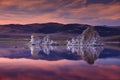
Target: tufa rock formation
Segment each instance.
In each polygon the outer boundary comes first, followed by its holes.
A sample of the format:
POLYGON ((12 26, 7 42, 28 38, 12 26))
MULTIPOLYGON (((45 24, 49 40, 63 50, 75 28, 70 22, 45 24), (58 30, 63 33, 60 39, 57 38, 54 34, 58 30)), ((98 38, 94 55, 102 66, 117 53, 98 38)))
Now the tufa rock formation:
POLYGON ((88 27, 87 29, 83 31, 83 33, 75 38, 71 39, 73 40, 67 41, 69 43, 66 45, 103 45, 103 43, 100 36, 99 36, 98 32, 94 30, 94 27, 88 27))

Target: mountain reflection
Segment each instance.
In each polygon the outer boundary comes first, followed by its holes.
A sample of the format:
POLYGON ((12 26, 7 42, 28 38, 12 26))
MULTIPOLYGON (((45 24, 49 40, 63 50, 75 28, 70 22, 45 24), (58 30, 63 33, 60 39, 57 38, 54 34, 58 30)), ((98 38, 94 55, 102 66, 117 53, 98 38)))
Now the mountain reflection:
POLYGON ((100 54, 103 49, 103 47, 101 46, 66 46, 68 47, 62 46, 62 48, 58 46, 46 46, 32 45, 31 47, 30 45, 31 55, 34 57, 40 57, 41 59, 50 60, 54 60, 65 59, 76 60, 80 60, 80 59, 84 60, 88 63, 90 64, 94 64, 94 61, 98 58, 100 54), (63 51, 63 48, 67 48, 65 49, 63 51))

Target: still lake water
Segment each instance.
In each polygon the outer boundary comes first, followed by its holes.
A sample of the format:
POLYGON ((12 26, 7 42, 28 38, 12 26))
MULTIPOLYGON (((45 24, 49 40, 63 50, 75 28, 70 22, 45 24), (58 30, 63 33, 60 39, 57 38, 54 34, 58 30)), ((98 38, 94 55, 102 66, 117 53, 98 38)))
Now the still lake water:
POLYGON ((98 47, 73 47, 67 46, 69 47, 63 46, 46 46, 42 47, 38 46, 29 46, 25 43, 4 42, 3 42, 0 42, 0 80, 120 80, 120 46, 116 47, 115 46, 111 47, 112 46, 98 47))

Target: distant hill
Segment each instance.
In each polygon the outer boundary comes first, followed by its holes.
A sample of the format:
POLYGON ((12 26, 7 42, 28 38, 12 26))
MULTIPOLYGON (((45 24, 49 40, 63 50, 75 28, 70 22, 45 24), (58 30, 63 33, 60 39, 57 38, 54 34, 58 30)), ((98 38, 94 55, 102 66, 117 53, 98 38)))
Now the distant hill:
MULTIPOLYGON (((41 24, 36 23, 32 24, 25 24, 27 25, 16 24, 0 25, 0 33, 29 33, 27 34, 32 33, 41 33, 48 34, 53 33, 51 34, 56 33, 61 33, 70 34, 68 33, 74 34, 78 34, 83 33, 81 32, 87 28, 87 27, 91 27, 91 25, 83 24, 68 24, 52 23, 45 23, 41 24)), ((94 26, 97 31, 100 35, 101 36, 107 36, 120 35, 120 27, 114 28, 107 26, 94 26)))

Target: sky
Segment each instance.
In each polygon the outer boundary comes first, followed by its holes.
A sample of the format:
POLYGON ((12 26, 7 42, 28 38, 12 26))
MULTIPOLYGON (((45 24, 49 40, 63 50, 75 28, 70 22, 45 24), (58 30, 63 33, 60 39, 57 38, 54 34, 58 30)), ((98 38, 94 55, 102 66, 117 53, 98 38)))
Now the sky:
POLYGON ((0 24, 23 24, 40 23, 55 22, 67 24, 72 23, 86 24, 95 25, 107 25, 116 26, 120 26, 120 0, 0 0, 0 24))

